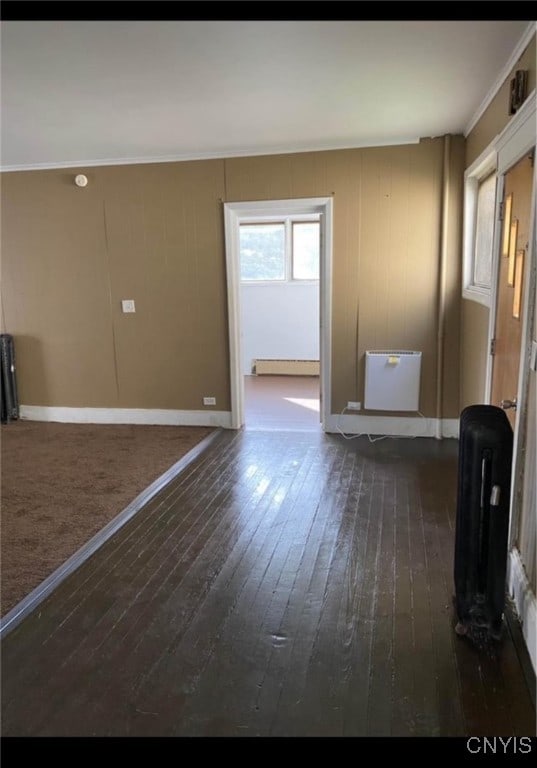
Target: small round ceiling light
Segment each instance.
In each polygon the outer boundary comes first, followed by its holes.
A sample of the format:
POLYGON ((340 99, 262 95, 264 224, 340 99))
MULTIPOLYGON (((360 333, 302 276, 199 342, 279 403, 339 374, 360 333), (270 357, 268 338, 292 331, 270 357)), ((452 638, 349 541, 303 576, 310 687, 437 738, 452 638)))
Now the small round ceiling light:
POLYGON ((88 180, 86 176, 82 174, 78 174, 75 178, 75 184, 80 187, 84 187, 88 185, 88 180))

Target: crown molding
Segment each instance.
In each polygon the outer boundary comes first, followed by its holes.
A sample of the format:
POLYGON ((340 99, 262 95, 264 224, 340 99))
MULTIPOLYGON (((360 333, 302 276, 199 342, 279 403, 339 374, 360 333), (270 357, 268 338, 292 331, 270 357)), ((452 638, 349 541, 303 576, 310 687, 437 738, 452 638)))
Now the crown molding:
POLYGON ((399 146, 419 143, 421 138, 411 137, 404 137, 386 141, 372 141, 359 144, 348 144, 320 146, 284 146, 265 149, 261 148, 232 151, 197 153, 184 153, 175 155, 157 156, 152 157, 148 156, 119 158, 92 159, 55 162, 48 162, 29 164, 19 164, 0 166, 0 172, 29 171, 59 169, 81 169, 93 167, 166 163, 220 159, 230 159, 240 157, 254 157, 283 154, 289 154, 369 148, 388 146, 399 146))
POLYGON ((465 128, 464 133, 465 139, 482 116, 506 80, 516 63, 527 47, 532 38, 535 34, 537 29, 537 23, 533 20, 528 26, 519 41, 508 60, 500 72, 496 80, 465 128))

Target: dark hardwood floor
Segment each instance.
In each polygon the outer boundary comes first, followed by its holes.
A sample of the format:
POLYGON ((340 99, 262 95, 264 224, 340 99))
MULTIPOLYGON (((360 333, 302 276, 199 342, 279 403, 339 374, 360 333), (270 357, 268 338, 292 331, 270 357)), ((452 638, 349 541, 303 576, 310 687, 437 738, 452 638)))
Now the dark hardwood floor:
POLYGON ((371 736, 535 735, 535 713, 509 631, 495 648, 479 650, 454 632, 452 571, 457 463, 457 441, 389 439, 375 443, 314 432, 251 431, 224 431, 214 444, 70 577, 2 641, 2 732, 4 736, 371 736))

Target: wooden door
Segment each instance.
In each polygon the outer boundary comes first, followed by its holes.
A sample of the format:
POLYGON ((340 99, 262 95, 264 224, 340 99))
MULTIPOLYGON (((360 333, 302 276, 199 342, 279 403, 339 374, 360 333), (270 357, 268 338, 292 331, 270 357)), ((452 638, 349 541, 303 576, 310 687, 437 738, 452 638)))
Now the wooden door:
POLYGON ((533 175, 533 155, 528 155, 523 158, 505 174, 503 216, 503 227, 496 299, 496 316, 492 375, 491 404, 504 407, 514 429, 516 416, 516 406, 520 361, 525 286, 524 281, 525 262, 528 256, 532 185, 533 175))

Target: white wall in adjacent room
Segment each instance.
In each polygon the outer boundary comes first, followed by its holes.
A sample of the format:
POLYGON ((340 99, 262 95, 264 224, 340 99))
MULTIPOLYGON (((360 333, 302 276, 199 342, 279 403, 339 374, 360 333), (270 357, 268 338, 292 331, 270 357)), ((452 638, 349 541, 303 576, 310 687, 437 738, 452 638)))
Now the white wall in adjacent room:
POLYGON ((257 358, 280 359, 296 359, 319 360, 319 282, 286 282, 277 284, 262 284, 242 283, 241 288, 241 332, 243 373, 247 375, 252 373, 253 360, 257 358))

